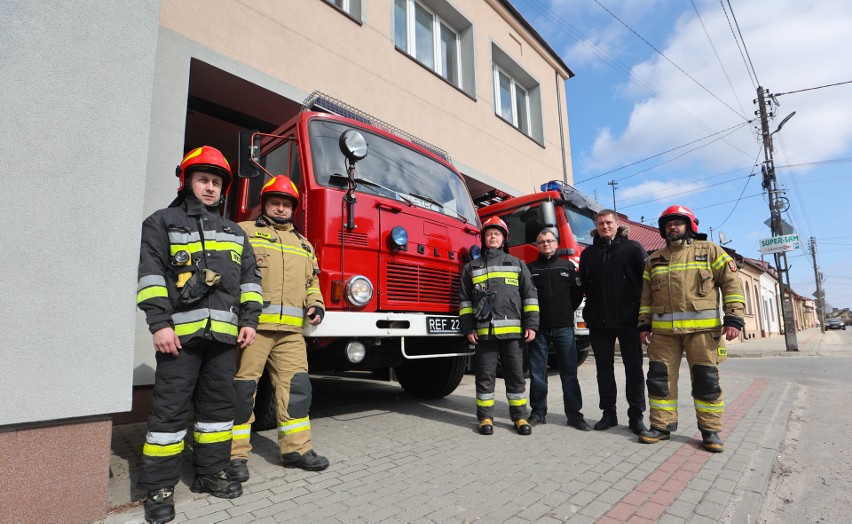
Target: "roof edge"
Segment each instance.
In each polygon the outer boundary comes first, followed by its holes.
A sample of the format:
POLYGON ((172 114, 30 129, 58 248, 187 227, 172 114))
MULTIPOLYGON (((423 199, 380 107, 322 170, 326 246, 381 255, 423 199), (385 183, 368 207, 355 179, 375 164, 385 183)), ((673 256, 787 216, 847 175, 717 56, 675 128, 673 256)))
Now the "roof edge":
POLYGON ((531 35, 551 56, 557 63, 567 71, 569 80, 572 77, 576 76, 573 72, 547 42, 511 3, 509 0, 497 0, 500 4, 504 6, 531 35))

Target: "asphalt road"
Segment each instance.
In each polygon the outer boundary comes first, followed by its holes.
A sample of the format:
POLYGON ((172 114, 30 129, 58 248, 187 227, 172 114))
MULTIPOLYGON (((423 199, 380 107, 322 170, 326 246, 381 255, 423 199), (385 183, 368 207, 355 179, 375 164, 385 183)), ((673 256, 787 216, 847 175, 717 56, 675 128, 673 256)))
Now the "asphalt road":
POLYGON ((846 523, 852 520, 852 408, 852 330, 826 332, 816 356, 782 358, 732 359, 725 363, 723 372, 788 381, 796 386, 796 396, 781 446, 774 464, 757 523, 846 523))

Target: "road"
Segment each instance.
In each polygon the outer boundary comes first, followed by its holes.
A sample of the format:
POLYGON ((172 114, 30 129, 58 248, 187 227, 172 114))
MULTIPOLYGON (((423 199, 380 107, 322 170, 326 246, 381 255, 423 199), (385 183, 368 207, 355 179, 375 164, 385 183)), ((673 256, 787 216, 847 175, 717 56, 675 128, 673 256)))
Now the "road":
POLYGON ((852 330, 826 332, 817 356, 731 359, 724 366, 724 372, 788 381, 796 386, 796 395, 778 455, 775 461, 769 483, 757 521, 761 523, 847 523, 852 517, 852 411, 849 407, 852 403, 852 330))

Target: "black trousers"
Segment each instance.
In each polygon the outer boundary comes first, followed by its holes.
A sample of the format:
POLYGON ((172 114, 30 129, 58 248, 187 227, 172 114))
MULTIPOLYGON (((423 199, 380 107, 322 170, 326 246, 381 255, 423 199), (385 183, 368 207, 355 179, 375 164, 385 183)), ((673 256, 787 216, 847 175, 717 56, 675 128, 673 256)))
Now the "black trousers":
POLYGON ((235 396, 233 384, 235 372, 235 346, 204 340, 182 348, 177 356, 161 353, 156 354, 157 365, 147 435, 140 468, 139 487, 146 490, 175 486, 180 481, 183 440, 189 420, 191 404, 194 398, 195 412, 195 443, 193 447, 193 463, 196 474, 210 474, 219 472, 229 465, 235 396))
POLYGON ((615 340, 618 339, 626 377, 625 392, 628 405, 628 419, 641 419, 646 408, 645 395, 645 378, 643 368, 643 355, 638 328, 626 328, 624 329, 590 329, 590 341, 594 353, 597 375, 597 381, 600 400, 599 407, 604 412, 616 412, 617 389, 614 373, 614 352, 615 340))
POLYGON ((523 367, 523 351, 520 339, 480 340, 476 347, 475 358, 475 373, 477 416, 478 420, 493 419, 494 394, 497 366, 499 356, 505 384, 510 416, 513 421, 527 418, 527 402, 525 394, 525 383, 523 367))

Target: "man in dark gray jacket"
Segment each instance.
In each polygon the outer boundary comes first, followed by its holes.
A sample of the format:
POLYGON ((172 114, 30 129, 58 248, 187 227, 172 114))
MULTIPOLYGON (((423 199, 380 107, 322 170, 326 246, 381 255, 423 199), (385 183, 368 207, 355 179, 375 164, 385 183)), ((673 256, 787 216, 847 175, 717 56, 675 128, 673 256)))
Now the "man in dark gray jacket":
POLYGON ((482 256, 467 264, 461 273, 460 304, 460 327, 470 343, 476 346, 475 362, 477 415, 480 435, 493 435, 494 392, 498 355, 501 360, 510 414, 517 432, 522 435, 530 435, 532 430, 527 421, 527 407, 521 340, 529 342, 534 339, 539 326, 539 308, 536 290, 525 262, 507 253, 508 228, 499 217, 491 217, 483 226, 481 236, 483 249, 482 256))
POLYGON ((627 229, 619 225, 617 212, 606 209, 599 212, 595 219, 596 229, 592 232, 593 244, 582 251, 580 261, 580 274, 586 301, 582 314, 590 331, 590 341, 594 352, 602 418, 594 427, 595 430, 606 430, 618 424, 616 409, 617 388, 614 375, 614 345, 617 338, 626 375, 626 386, 625 390, 628 406, 629 427, 637 435, 646 429, 642 418, 646 407, 642 349, 638 330, 636 326, 642 289, 642 276, 647 253, 639 243, 627 238, 627 229))

